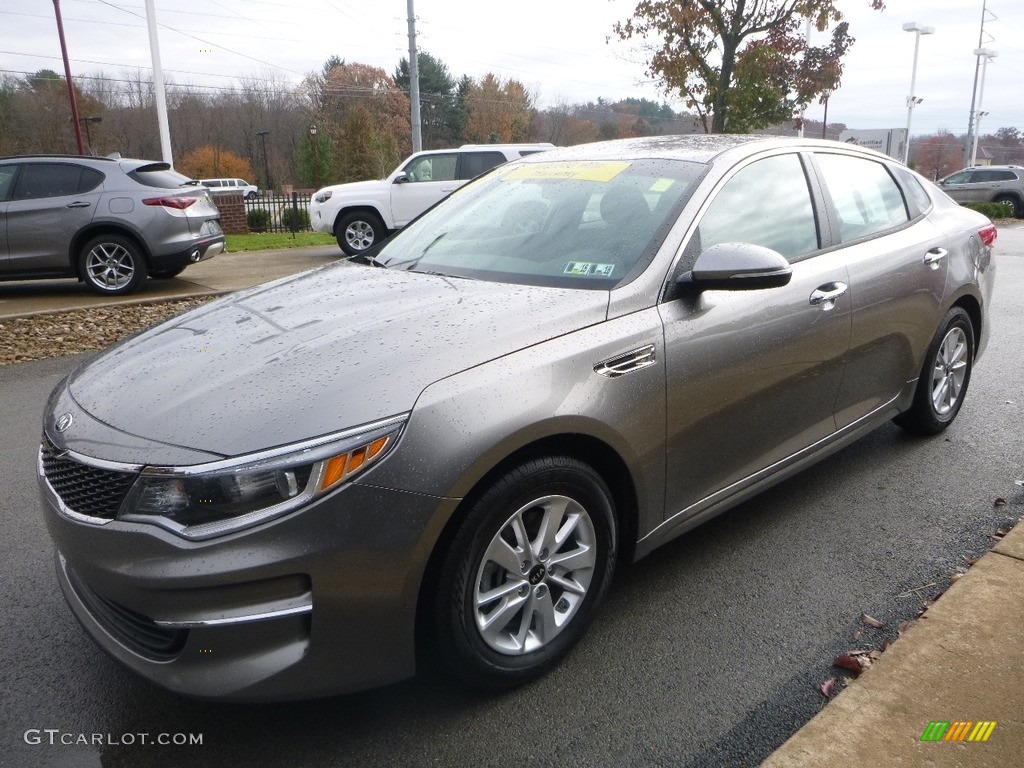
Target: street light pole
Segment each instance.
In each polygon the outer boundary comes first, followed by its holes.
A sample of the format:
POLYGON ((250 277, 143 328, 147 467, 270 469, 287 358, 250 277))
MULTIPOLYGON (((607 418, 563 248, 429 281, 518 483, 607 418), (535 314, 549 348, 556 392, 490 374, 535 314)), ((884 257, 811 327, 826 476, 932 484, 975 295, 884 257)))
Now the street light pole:
POLYGON ((923 26, 915 22, 903 23, 903 31, 915 32, 915 43, 910 94, 907 98, 907 122, 902 161, 906 166, 909 157, 910 133, 913 108, 923 100, 915 97, 916 76, 920 39, 921 35, 934 34, 935 27, 923 26))
POLYGON ((78 119, 85 126, 86 132, 86 137, 88 149, 90 154, 94 154, 91 142, 91 133, 89 127, 90 123, 98 123, 102 122, 102 116, 82 116, 78 119))
POLYGON ((998 55, 996 51, 984 48, 978 48, 972 53, 980 58, 982 65, 980 86, 977 103, 977 110, 975 114, 973 134, 969 167, 973 167, 976 165, 978 144, 980 133, 980 126, 981 120, 987 113, 982 110, 982 106, 987 63, 998 55))
POLYGON ((272 133, 268 130, 260 130, 255 134, 261 138, 264 163, 265 176, 264 180, 265 184, 265 189, 269 192, 272 186, 270 178, 266 144, 266 136, 272 133))
POLYGON ((314 185, 319 189, 319 175, 318 152, 318 142, 317 137, 318 129, 315 123, 309 125, 310 138, 313 158, 313 165, 314 185))

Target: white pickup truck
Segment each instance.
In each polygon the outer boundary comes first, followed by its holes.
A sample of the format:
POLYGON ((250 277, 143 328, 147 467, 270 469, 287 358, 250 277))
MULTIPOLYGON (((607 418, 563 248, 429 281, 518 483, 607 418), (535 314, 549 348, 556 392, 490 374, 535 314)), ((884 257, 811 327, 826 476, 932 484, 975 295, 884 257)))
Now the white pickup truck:
POLYGON ((371 247, 472 178, 498 165, 526 155, 554 148, 550 143, 504 144, 464 145, 456 149, 422 151, 409 157, 385 179, 335 185, 322 188, 313 195, 310 205, 311 224, 314 230, 334 234, 341 249, 348 255, 355 255, 371 247))

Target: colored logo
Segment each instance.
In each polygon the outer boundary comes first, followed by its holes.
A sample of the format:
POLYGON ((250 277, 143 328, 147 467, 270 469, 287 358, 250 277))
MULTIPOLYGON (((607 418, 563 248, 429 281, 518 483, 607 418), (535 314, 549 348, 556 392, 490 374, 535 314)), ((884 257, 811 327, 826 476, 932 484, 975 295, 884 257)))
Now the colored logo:
POLYGON ((996 725, 996 721, 933 721, 928 724, 922 735, 920 740, 925 742, 954 741, 983 742, 988 740, 996 725))

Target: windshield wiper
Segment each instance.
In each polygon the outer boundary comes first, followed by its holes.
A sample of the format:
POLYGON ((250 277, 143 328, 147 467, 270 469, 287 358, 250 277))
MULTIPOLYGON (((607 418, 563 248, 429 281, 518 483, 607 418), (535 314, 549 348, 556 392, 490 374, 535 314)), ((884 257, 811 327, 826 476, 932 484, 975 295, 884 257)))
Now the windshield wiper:
POLYGON ((392 263, 392 262, 382 263, 386 268, 401 267, 408 264, 407 270, 412 270, 433 247, 443 238, 447 236, 448 232, 442 232, 429 243, 418 256, 405 260, 392 263))

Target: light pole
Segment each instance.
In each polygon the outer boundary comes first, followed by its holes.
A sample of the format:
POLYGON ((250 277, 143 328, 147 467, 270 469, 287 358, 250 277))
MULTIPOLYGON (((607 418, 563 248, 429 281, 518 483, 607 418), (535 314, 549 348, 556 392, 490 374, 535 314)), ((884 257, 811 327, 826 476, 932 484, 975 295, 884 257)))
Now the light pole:
POLYGON ((318 129, 315 123, 311 123, 309 129, 312 153, 314 182, 315 187, 319 188, 318 144, 317 135, 318 129))
POLYGON ((985 78, 987 63, 998 55, 996 51, 984 48, 978 48, 973 52, 975 56, 980 57, 982 63, 981 76, 981 82, 978 96, 977 111, 975 116, 973 137, 969 167, 974 167, 976 164, 978 144, 980 133, 980 124, 982 117, 989 113, 982 111, 982 106, 984 91, 985 78))
POLYGON ((82 116, 78 119, 85 126, 87 143, 88 149, 90 154, 94 154, 91 142, 91 133, 89 127, 90 123, 102 123, 102 116, 82 116))
POLYGON ((255 134, 260 137, 262 142, 262 150, 264 162, 265 178, 265 189, 269 192, 272 186, 270 178, 266 144, 266 136, 272 133, 268 130, 260 130, 255 134))
POLYGON ((903 164, 907 164, 909 156, 910 132, 913 108, 923 100, 915 97, 916 76, 920 39, 921 35, 934 34, 935 27, 923 26, 915 22, 903 23, 903 31, 915 32, 915 44, 910 94, 907 98, 907 123, 903 154, 903 164))

